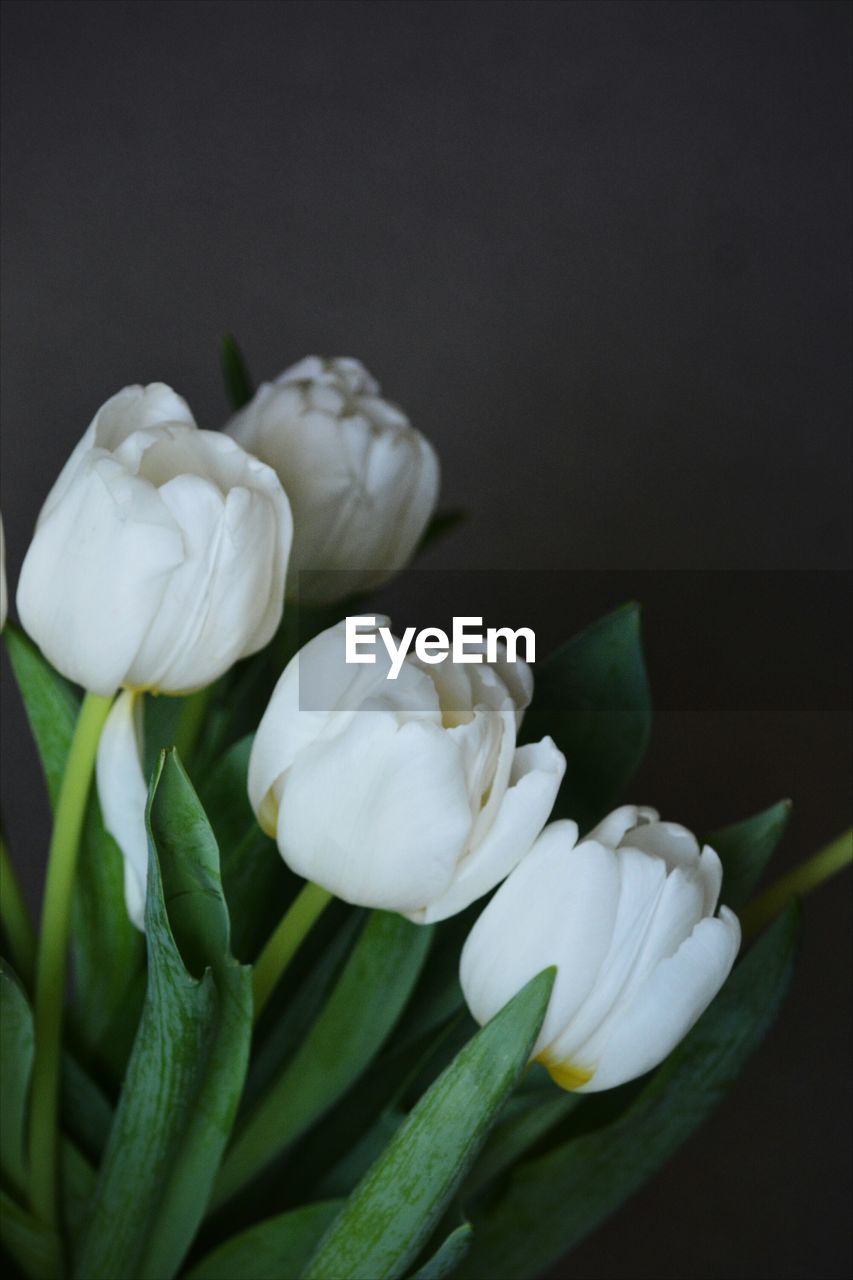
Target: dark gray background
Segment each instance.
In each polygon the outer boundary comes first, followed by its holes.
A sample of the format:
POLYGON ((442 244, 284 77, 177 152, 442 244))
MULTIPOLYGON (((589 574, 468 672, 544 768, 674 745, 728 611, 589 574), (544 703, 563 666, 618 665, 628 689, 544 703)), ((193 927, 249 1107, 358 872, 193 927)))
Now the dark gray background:
MULTIPOLYGON (((204 426, 224 418, 215 353, 223 329, 237 332, 259 377, 311 351, 359 355, 436 443, 444 464, 444 500, 473 510, 469 528, 432 554, 431 567, 626 570, 629 594, 643 595, 642 569, 839 570, 850 567, 850 8, 844 3, 117 3, 4 4, 2 502, 12 580, 46 489, 100 402, 127 382, 165 379, 186 395, 204 426)), ((791 1000, 777 1028, 715 1120, 607 1227, 577 1251, 559 1274, 575 1277, 841 1277, 850 1274, 847 1206, 850 1187, 849 884, 842 880, 808 904, 803 958, 791 1000)), ((805 856, 849 821, 850 716, 831 695, 844 682, 843 627, 831 608, 812 612, 804 574, 789 576, 793 625, 756 609, 751 636, 799 680, 797 696, 772 707, 679 696, 666 646, 682 660, 705 618, 647 605, 650 634, 659 636, 651 674, 664 706, 635 796, 702 828, 733 820, 791 793, 797 812, 778 865, 805 856)), ((3 809, 34 898, 44 862, 45 810, 15 696, 5 685, 3 809)), ((552 626, 565 633, 591 618, 589 594, 562 575, 550 601, 552 626)), ((744 675, 737 627, 728 627, 712 656, 719 680, 744 675)))

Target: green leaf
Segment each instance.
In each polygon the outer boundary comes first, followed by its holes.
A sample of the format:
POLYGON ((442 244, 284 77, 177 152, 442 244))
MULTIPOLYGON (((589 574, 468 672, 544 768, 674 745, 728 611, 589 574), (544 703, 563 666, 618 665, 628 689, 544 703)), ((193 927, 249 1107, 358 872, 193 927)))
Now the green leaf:
POLYGON ((274 993, 265 1020, 263 1041, 254 1045, 251 1063, 240 1109, 247 1114, 257 1101, 268 1092, 297 1051, 340 974, 343 964, 364 921, 365 913, 354 909, 336 912, 344 904, 330 904, 329 911, 343 917, 335 921, 336 927, 327 936, 319 939, 322 944, 312 957, 313 930, 293 964, 295 971, 302 967, 304 975, 301 981, 281 984, 282 990, 274 993))
POLYGON ((29 1091, 34 1049, 33 1019, 27 997, 15 974, 3 963, 0 969, 0 1080, 2 1084, 2 1105, 0 1109, 0 1168, 4 1177, 18 1193, 27 1191, 26 1161, 26 1133, 29 1091))
POLYGON ((87 1217, 91 1198, 95 1190, 97 1178, 96 1171, 83 1154, 70 1140, 60 1137, 60 1183, 63 1203, 62 1210, 63 1225, 71 1239, 72 1251, 87 1217))
POLYGON ((248 798, 248 768, 254 735, 247 735, 226 750, 207 775, 199 783, 199 794, 222 851, 223 874, 229 851, 235 848, 252 829, 257 829, 257 822, 248 798))
MULTIPOLYGON (((524 1068, 542 1022, 550 996, 555 971, 549 968, 532 980, 485 1028, 478 1032, 422 1098, 381 1156, 353 1193, 305 1271, 305 1280, 380 1280, 401 1276, 418 1255, 484 1140, 490 1126, 524 1068)), ((500 1268, 484 1274, 502 1275, 500 1268)))
POLYGON ((61 1110, 63 1126, 76 1143, 93 1159, 98 1160, 106 1143, 112 1123, 113 1111, 110 1101, 98 1085, 68 1050, 63 1052, 61 1082, 61 1110))
POLYGON ((188 699, 185 697, 145 694, 143 718, 144 734, 144 754, 143 765, 145 778, 149 778, 156 767, 161 751, 175 745, 182 714, 188 699))
POLYGON ((494 1127, 463 1188, 462 1196, 466 1202, 498 1177, 504 1173, 573 1111, 581 1101, 580 1095, 559 1090, 541 1068, 533 1067, 530 1072, 545 1075, 535 1089, 526 1090, 519 1089, 509 1101, 494 1127))
POLYGON ((581 1135, 514 1170, 507 1189, 480 1212, 473 1210, 474 1243, 458 1274, 471 1280, 493 1274, 509 1280, 531 1280, 587 1235, 659 1169, 724 1096, 773 1022, 790 983, 799 931, 799 913, 795 908, 776 923, 734 970, 724 988, 687 1037, 610 1124, 581 1135))
POLYGON ((376 1061, 358 1084, 312 1133, 307 1150, 300 1150, 298 1164, 306 1176, 319 1178, 315 1193, 321 1196, 349 1195, 381 1153, 419 1098, 470 1039, 477 1026, 467 1014, 458 1014, 447 1021, 438 1033, 431 1031, 414 1043, 401 1046, 396 1029, 392 1045, 376 1061))
POLYGON ((245 406, 253 397, 253 385, 244 356, 234 337, 228 333, 222 338, 220 352, 222 370, 226 388, 232 408, 236 411, 245 406))
POLYGON ((294 878, 287 870, 274 842, 260 830, 248 800, 247 776, 253 736, 247 736, 231 746, 199 784, 199 794, 222 851, 222 881, 232 925, 232 947, 238 958, 247 960, 256 956, 283 913, 294 878))
POLYGON ((436 512, 432 517, 427 526, 415 553, 418 556, 449 535, 468 519, 468 512, 460 508, 448 508, 436 512))
POLYGON ((144 1010, 74 1273, 82 1280, 133 1276, 140 1280, 168 1280, 176 1273, 201 1221, 241 1094, 248 1059, 252 1012, 250 973, 230 956, 228 915, 221 888, 216 843, 197 798, 174 752, 165 753, 152 781, 148 810, 150 847, 146 916, 149 980, 144 1010))
POLYGON ((457 1228, 447 1237, 434 1255, 413 1275, 412 1280, 443 1280, 455 1270, 469 1250, 472 1236, 472 1226, 468 1223, 464 1223, 457 1228))
POLYGON ((71 923, 75 983, 72 1016, 76 1034, 87 1052, 89 1062, 108 1067, 113 1078, 120 1079, 126 1064, 127 1043, 115 1034, 114 1026, 131 1008, 137 1020, 140 1006, 132 1004, 132 994, 144 960, 144 938, 128 918, 124 892, 124 862, 118 846, 104 828, 97 794, 94 788, 87 809, 74 888, 71 923))
POLYGON ((641 643, 639 606, 630 603, 600 620, 569 641, 537 667, 534 697, 523 723, 524 740, 533 741, 549 732, 567 759, 566 773, 552 816, 573 818, 584 833, 622 799, 624 789, 644 756, 651 728, 651 702, 641 643))
POLYGON ((724 872, 721 900, 738 912, 750 898, 787 826, 792 808, 790 800, 784 800, 750 818, 718 830, 707 837, 706 842, 720 855, 724 872))
POLYGON ((284 1277, 297 1277, 307 1263, 321 1238, 342 1208, 342 1200, 329 1200, 292 1210, 261 1222, 227 1241, 209 1254, 186 1274, 185 1280, 280 1280, 284 1277))
POLYGON ((12 666, 39 754, 52 807, 56 805, 80 705, 80 698, 74 687, 54 670, 28 636, 9 620, 4 629, 4 637, 12 666))
POLYGON ((0 1189, 0 1242, 31 1280, 54 1280, 63 1274, 59 1238, 55 1233, 22 1208, 4 1191, 0 1189))
POLYGON ((414 925, 395 914, 373 911, 329 999, 293 1059, 268 1094, 258 1103, 238 1130, 217 1184, 215 1204, 219 1205, 240 1190, 314 1124, 349 1089, 377 1054, 405 1007, 426 958, 433 929, 414 925))
MULTIPOLYGON (((72 947, 74 959, 75 991, 72 1016, 78 1037, 91 1056, 98 1058, 105 1046, 109 1056, 114 1044, 109 1034, 112 1021, 125 1003, 129 985, 141 964, 144 949, 141 937, 127 918, 123 885, 123 861, 117 846, 104 829, 97 797, 93 790, 85 818, 72 907, 72 947)), ((54 670, 30 639, 10 622, 4 631, 7 647, 42 764, 51 803, 55 808, 80 705, 76 689, 54 670)))

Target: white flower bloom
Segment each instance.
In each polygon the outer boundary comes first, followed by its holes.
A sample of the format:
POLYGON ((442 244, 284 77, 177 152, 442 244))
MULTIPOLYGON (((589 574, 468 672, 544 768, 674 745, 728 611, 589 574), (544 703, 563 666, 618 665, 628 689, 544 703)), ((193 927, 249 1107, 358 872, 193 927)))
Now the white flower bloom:
POLYGON ((225 435, 197 429, 186 403, 164 384, 125 388, 104 404, 69 459, 45 503, 21 572, 17 600, 22 624, 57 669, 88 690, 108 697, 120 686, 174 693, 194 690, 213 681, 239 659, 265 646, 279 623, 293 526, 288 501, 274 472, 225 435))
POLYGON ((247 449, 275 469, 292 503, 295 530, 288 593, 306 603, 325 603, 378 585, 407 563, 423 533, 437 500, 440 468, 433 448, 398 407, 381 398, 379 386, 356 359, 308 357, 282 373, 273 383, 262 384, 251 402, 233 417, 225 429, 247 449))
POLYGON ((289 664, 277 685, 256 736, 249 767, 249 796, 262 827, 275 838, 289 867, 349 902, 397 911, 422 924, 458 913, 501 881, 529 850, 551 811, 566 761, 550 738, 522 747, 516 746, 517 729, 532 692, 532 675, 524 662, 426 666, 409 653, 395 682, 386 679, 391 660, 379 645, 376 665, 347 665, 344 660, 345 632, 343 622, 311 640, 289 664))
POLYGON ((460 978, 469 1009, 480 1024, 487 1022, 527 981, 548 965, 557 965, 557 976, 545 1021, 533 1052, 561 1087, 589 1092, 610 1088, 639 1076, 661 1062, 682 1039, 720 989, 734 962, 740 943, 740 926, 734 913, 724 906, 715 916, 722 877, 720 859, 711 847, 700 848, 693 834, 677 824, 660 821, 655 810, 627 805, 611 814, 579 844, 574 822, 556 821, 543 831, 530 853, 496 893, 472 929, 462 952, 460 978))

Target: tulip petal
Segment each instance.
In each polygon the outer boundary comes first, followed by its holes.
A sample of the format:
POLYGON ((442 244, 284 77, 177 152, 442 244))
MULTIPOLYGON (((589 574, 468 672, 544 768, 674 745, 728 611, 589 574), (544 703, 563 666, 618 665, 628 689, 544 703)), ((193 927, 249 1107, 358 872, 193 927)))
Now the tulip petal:
POLYGON ((379 398, 379 387, 357 360, 308 358, 258 390, 253 400, 230 421, 226 430, 243 446, 275 468, 292 502, 295 530, 288 594, 309 602, 323 603, 382 582, 410 559, 434 508, 439 488, 439 464, 433 448, 399 408, 379 398))
POLYGON ((698 842, 691 831, 677 823, 652 819, 631 829, 619 840, 620 847, 631 847, 663 859, 670 870, 679 866, 694 867, 698 865, 700 852, 698 842))
POLYGON ((143 746, 143 697, 127 690, 121 693, 109 713, 99 742, 96 769, 98 795, 105 827, 116 842, 124 858, 124 887, 128 914, 135 927, 143 931, 147 880, 148 846, 145 817, 147 790, 142 764, 143 746))
POLYGON ((699 864, 699 873, 702 878, 705 892, 704 903, 704 914, 713 915, 716 910, 722 886, 723 874, 722 863, 719 856, 714 849, 707 845, 702 848, 699 864))
POLYGON ((548 736, 538 743, 516 749, 508 788, 500 801, 494 821, 481 843, 462 859, 453 882, 444 894, 410 917, 420 923, 430 923, 444 919, 461 911, 500 883, 526 856, 547 820, 553 806, 565 769, 565 758, 548 736))
MULTIPOLYGON (((248 781, 249 800, 265 832, 276 835, 278 794, 283 776, 303 749, 322 736, 327 737, 346 730, 354 714, 365 705, 418 716, 438 725, 441 721, 438 699, 431 677, 409 662, 404 663, 396 682, 385 679, 390 665, 384 645, 376 644, 376 664, 347 664, 345 657, 345 622, 341 622, 310 640, 289 663, 278 682, 257 731, 250 758, 248 781)), ((377 626, 387 625, 387 618, 377 617, 377 626)))
POLYGON ((135 432, 159 426, 166 422, 183 423, 194 428, 194 420, 186 402, 169 387, 161 383, 153 383, 143 387, 136 385, 125 387, 101 406, 84 434, 70 455, 45 501, 40 518, 44 518, 65 494, 70 483, 76 475, 85 456, 94 448, 111 451, 119 446, 127 437, 135 432))
POLYGON ((657 811, 647 806, 623 805, 610 813, 583 838, 597 841, 612 848, 616 848, 628 832, 644 824, 657 821, 659 816, 657 811))
POLYGON ((595 986, 587 999, 548 1047, 549 1055, 555 1062, 581 1063, 579 1051, 602 1024, 622 995, 634 972, 665 887, 666 867, 662 860, 651 858, 632 849, 618 852, 619 893, 618 904, 610 947, 602 962, 595 986))
POLYGON ((152 486, 129 474, 109 455, 93 449, 82 463, 76 480, 60 503, 41 517, 20 573, 17 601, 22 624, 60 673, 91 691, 110 697, 124 680, 139 645, 161 604, 169 575, 183 561, 182 535, 152 486))
POLYGON ((281 781, 277 839, 283 858, 295 872, 320 884, 347 902, 407 913, 440 896, 449 885, 470 829, 469 803, 457 749, 442 728, 423 719, 402 722, 390 712, 365 710, 353 713, 347 727, 330 737, 320 737, 301 751, 281 781))
POLYGON ((575 846, 576 824, 562 821, 549 824, 530 853, 509 876, 480 915, 466 941, 460 961, 460 981, 471 1013, 483 1025, 534 975, 552 964, 558 968, 549 1008, 534 1050, 534 1056, 542 1051, 576 1013, 593 988, 610 945, 617 912, 619 885, 617 854, 602 845, 587 841, 575 846))
POLYGON ((660 963, 608 1027, 608 1033, 600 1047, 591 1046, 597 1065, 594 1075, 579 1091, 594 1092, 614 1087, 642 1075, 662 1061, 689 1031, 721 988, 733 965, 740 943, 740 927, 736 916, 724 906, 718 918, 704 918, 674 955, 660 963))
MULTIPOLYGON (((231 438, 216 433, 165 428, 138 459, 139 472, 158 487, 159 497, 183 534, 184 556, 180 567, 171 575, 162 605, 128 675, 128 683, 179 693, 207 685, 235 662, 268 642, 280 620, 292 526, 288 501, 273 471, 244 452, 231 438)), ((131 446, 139 437, 132 437, 123 447, 131 446)))

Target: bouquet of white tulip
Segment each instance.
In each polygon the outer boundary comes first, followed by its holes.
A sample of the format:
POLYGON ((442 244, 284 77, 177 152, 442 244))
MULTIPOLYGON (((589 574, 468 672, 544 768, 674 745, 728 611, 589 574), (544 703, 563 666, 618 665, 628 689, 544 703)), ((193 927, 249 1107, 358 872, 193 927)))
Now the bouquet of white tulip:
POLYGON ((448 517, 434 514, 440 477, 434 449, 355 359, 304 360, 253 394, 240 353, 230 340, 223 350, 235 415, 223 433, 198 429, 185 401, 163 384, 125 388, 100 409, 47 497, 17 583, 18 627, 6 625, 5 640, 40 755, 54 816, 40 933, 32 928, 5 845, 2 860, 2 1246, 26 1277, 86 1280, 376 1280, 380 1277, 534 1277, 611 1213, 704 1119, 771 1025, 790 980, 797 935, 795 896, 850 861, 848 834, 755 902, 749 900, 788 819, 785 802, 701 840, 651 809, 620 802, 649 737, 650 703, 634 606, 605 617, 534 668, 498 650, 439 666, 415 652, 352 667, 346 662, 343 585, 364 594, 401 570, 448 517))

